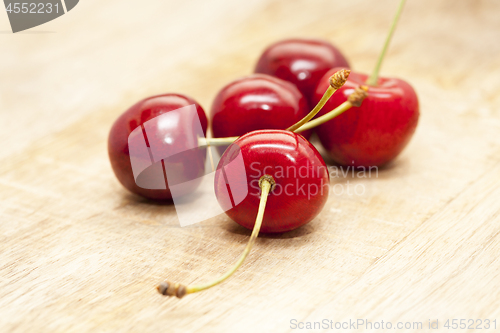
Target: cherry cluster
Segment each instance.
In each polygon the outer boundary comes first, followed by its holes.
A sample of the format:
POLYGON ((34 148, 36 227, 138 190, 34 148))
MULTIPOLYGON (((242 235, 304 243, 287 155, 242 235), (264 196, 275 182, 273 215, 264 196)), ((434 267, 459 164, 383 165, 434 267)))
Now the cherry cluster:
MULTIPOLYGON (((190 193, 198 187, 196 179, 204 174, 206 153, 200 155, 199 150, 215 144, 222 155, 216 170, 214 187, 218 202, 229 217, 239 224, 253 231, 246 249, 234 267, 222 277, 205 285, 186 286, 165 281, 157 288, 161 294, 179 297, 209 288, 225 280, 242 264, 259 232, 283 232, 295 229, 309 222, 317 216, 325 204, 328 197, 329 174, 325 162, 317 150, 308 140, 314 131, 331 159, 337 164, 359 167, 383 166, 393 160, 405 147, 414 133, 419 117, 419 107, 416 93, 410 85, 401 79, 378 77, 378 72, 393 30, 391 30, 376 68, 371 76, 350 71, 350 65, 340 50, 327 41, 308 39, 288 39, 270 45, 259 58, 253 74, 231 82, 221 89, 213 101, 208 120, 202 107, 193 99, 184 95, 172 93, 150 97, 140 101, 131 107, 116 120, 109 135, 108 150, 113 171, 123 186, 132 192, 153 200, 172 200, 172 178, 176 184, 185 184, 182 193, 190 193), (140 186, 131 164, 130 135, 138 129, 147 134, 146 144, 148 148, 160 145, 168 152, 191 152, 190 158, 186 157, 153 161, 152 169, 164 170, 170 162, 173 173, 161 186, 145 188, 140 186), (157 117, 187 106, 195 106, 197 117, 184 117, 182 112, 175 117, 175 123, 150 122, 157 117), (233 161, 238 155, 243 159, 246 172, 242 179, 241 169, 231 167, 233 161), (234 193, 249 193, 235 204, 234 193), (300 177, 295 170, 309 169, 307 177, 300 177), (204 139, 210 123, 213 138, 204 139), (201 125, 202 137, 195 130, 195 120, 201 125), (229 184, 227 179, 240 179, 237 183, 229 184), (252 193, 248 188, 256 188, 258 193, 252 193), (228 195, 229 186, 234 195, 228 195)), ((148 178, 147 171, 138 177, 148 178)), ((401 6, 395 20, 399 17, 401 6)))

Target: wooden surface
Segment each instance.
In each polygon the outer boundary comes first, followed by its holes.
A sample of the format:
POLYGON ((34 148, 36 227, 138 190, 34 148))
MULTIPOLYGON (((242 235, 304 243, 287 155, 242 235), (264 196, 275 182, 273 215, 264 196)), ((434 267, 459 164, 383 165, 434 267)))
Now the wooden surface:
POLYGON ((421 104, 421 119, 414 138, 399 159, 370 179, 332 178, 332 185, 362 184, 365 189, 364 195, 332 195, 322 213, 309 225, 283 235, 260 238, 245 264, 231 279, 214 289, 179 300, 160 297, 154 287, 166 277, 188 283, 206 281, 222 273, 238 257, 251 233, 223 216, 181 229, 172 206, 153 204, 130 194, 119 185, 110 168, 106 147, 108 129, 119 114, 140 98, 163 92, 181 92, 195 97, 207 111, 216 92, 229 81, 250 73, 262 49, 273 41, 292 36, 327 38, 341 48, 356 70, 368 72, 372 68, 397 4, 396 0, 368 1, 152 1, 84 0, 64 17, 22 33, 12 34, 4 10, 0 14, 0 332, 291 332, 290 320, 307 321, 360 319, 397 322, 438 320, 441 328, 446 319, 496 319, 500 330, 500 3, 493 1, 408 1, 382 72, 404 78, 416 88, 421 104))

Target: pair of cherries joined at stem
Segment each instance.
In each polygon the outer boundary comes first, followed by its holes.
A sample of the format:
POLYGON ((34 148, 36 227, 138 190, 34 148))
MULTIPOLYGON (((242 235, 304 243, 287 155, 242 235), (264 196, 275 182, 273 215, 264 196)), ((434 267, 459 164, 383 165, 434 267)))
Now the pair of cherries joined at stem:
MULTIPOLYGON (((233 143, 223 154, 217 168, 214 185, 217 199, 229 217, 246 228, 253 229, 248 245, 237 263, 224 276, 204 285, 186 286, 166 281, 158 286, 160 294, 179 297, 209 288, 225 280, 240 266, 248 254, 259 232, 282 232, 294 229, 312 220, 321 210, 327 200, 329 179, 325 163, 314 147, 306 139, 314 127, 330 156, 339 164, 361 166, 379 166, 388 163, 398 155, 412 136, 418 121, 418 99, 410 85, 399 79, 378 79, 379 69, 405 0, 402 0, 374 73, 369 77, 355 73, 348 79, 349 71, 334 67, 348 67, 347 61, 337 49, 327 42, 295 39, 279 42, 269 47, 259 59, 256 69, 257 74, 235 81, 224 87, 214 100, 211 112, 211 123, 215 139, 204 139, 193 134, 192 119, 178 119, 178 127, 161 126, 159 122, 152 126, 151 121, 156 117, 190 105, 195 106, 201 129, 197 133, 204 137, 207 129, 207 119, 201 106, 189 97, 173 94, 157 96, 139 102, 118 119, 111 131, 108 146, 112 167, 121 183, 133 192, 151 199, 164 200, 172 197, 165 171, 162 185, 157 189, 144 189, 137 185, 141 176, 148 182, 147 172, 136 176, 131 169, 128 137, 139 127, 147 138, 145 144, 151 152, 160 143, 173 151, 185 150, 194 162, 184 166, 181 159, 158 160, 151 154, 152 170, 156 164, 156 175, 171 165, 179 182, 196 178, 203 174, 205 158, 192 144, 197 140, 200 146, 233 143), (230 167, 236 156, 242 156, 245 163, 246 179, 230 189, 235 192, 253 188, 242 201, 235 205, 228 193, 228 178, 241 179, 237 174, 241 171, 230 167), (297 177, 296 171, 302 167, 309 170, 308 177, 297 177), (313 103, 318 103, 310 113, 306 112, 313 103), (295 170, 291 175, 283 170, 295 170), (310 120, 319 113, 320 118, 310 120), (294 132, 303 132, 305 137, 294 132), (333 94, 339 88, 339 94, 333 94)), ((182 190, 188 193, 196 189, 197 183, 192 181, 182 190)))

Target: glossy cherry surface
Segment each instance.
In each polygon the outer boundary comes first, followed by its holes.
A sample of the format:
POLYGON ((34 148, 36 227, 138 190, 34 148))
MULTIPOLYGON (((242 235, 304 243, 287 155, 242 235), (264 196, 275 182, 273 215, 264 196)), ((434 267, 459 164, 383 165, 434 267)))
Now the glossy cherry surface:
POLYGON ((287 39, 271 45, 263 52, 256 65, 255 72, 272 75, 292 83, 298 88, 309 101, 310 107, 314 106, 312 99, 316 86, 319 81, 327 71, 334 67, 341 67, 348 68, 349 65, 346 59, 339 50, 327 41, 311 39, 287 39))
POLYGON ((326 202, 329 192, 329 175, 326 165, 315 147, 299 134, 282 130, 261 130, 251 132, 241 137, 232 144, 226 151, 219 162, 215 177, 215 193, 222 208, 231 219, 248 229, 252 229, 256 219, 260 197, 259 178, 266 174, 272 176, 276 183, 268 198, 261 231, 271 233, 283 232, 295 229, 311 221, 321 210, 326 202), (244 162, 245 168, 232 167, 236 164, 231 162, 240 155, 244 162), (233 198, 242 193, 246 194, 243 200, 236 204, 233 198))
MULTIPOLYGON (((151 199, 160 200, 172 199, 172 195, 167 178, 176 183, 181 183, 198 178, 204 174, 204 167, 205 153, 193 148, 197 143, 196 127, 205 134, 207 127, 207 119, 204 111, 198 103, 189 97, 178 94, 165 94, 147 98, 137 103, 131 107, 116 120, 111 129, 108 140, 108 152, 112 168, 120 183, 131 192, 151 199), (134 131, 140 136, 145 135, 145 144, 143 148, 147 149, 143 154, 147 159, 144 163, 151 165, 135 179, 130 158, 130 151, 135 147, 129 147, 129 136, 134 131), (194 117, 188 117, 188 113, 176 113, 178 109, 189 106, 194 107, 194 117), (136 184, 148 184, 149 188, 144 188, 136 184), (142 127, 143 133, 136 129, 142 127), (167 159, 163 157, 174 155, 167 159), (168 177, 166 177, 166 169, 168 172, 168 177)), ((193 191, 198 185, 197 181, 186 184, 180 191, 179 195, 193 191)))
MULTIPOLYGON (((240 136, 254 130, 267 129, 285 129, 302 119, 309 112, 306 100, 296 87, 290 83, 268 75, 254 74, 234 81, 225 86, 217 95, 212 105, 210 116, 212 129, 214 137, 223 137, 240 136)), ((303 135, 308 138, 310 130, 303 135)))
MULTIPOLYGON (((322 144, 326 149, 333 160, 342 165, 367 166, 381 166, 391 161, 401 152, 411 139, 418 123, 419 115, 419 105, 417 96, 413 88, 406 82, 400 79, 392 78, 379 78, 377 86, 369 86, 368 95, 360 107, 354 107, 335 118, 319 126, 316 130, 322 144)), ((357 86, 365 84, 368 75, 351 72, 347 82, 326 104, 320 112, 320 116, 332 110, 345 101, 357 86)), ((326 73, 319 83, 316 89, 314 100, 319 100, 328 85, 329 76, 340 68, 336 68, 326 73)))

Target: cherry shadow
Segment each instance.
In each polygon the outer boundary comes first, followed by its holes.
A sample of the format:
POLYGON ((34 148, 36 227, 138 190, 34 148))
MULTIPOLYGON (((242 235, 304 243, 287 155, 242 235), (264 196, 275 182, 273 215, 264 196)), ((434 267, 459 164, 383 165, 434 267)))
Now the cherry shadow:
MULTIPOLYGON (((311 234, 315 232, 314 220, 309 223, 298 228, 293 230, 281 233, 259 233, 259 238, 272 239, 288 239, 302 237, 311 234)), ((240 235, 251 236, 252 231, 248 229, 243 227, 230 219, 220 227, 230 233, 240 235)))
POLYGON ((129 192, 125 192, 122 196, 122 199, 124 202, 136 204, 146 204, 154 206, 174 206, 174 203, 172 199, 160 200, 154 200, 143 197, 129 192))
POLYGON ((127 216, 132 216, 142 221, 155 221, 155 223, 151 223, 151 225, 158 226, 162 225, 174 227, 180 227, 175 208, 172 200, 156 201, 144 198, 134 194, 126 192, 122 195, 118 205, 113 208, 117 213, 124 214, 127 216))
POLYGON ((396 170, 402 170, 408 166, 408 161, 405 157, 399 158, 379 167, 371 166, 373 167, 355 167, 347 165, 341 165, 335 162, 327 155, 322 155, 330 173, 330 181, 334 184, 343 184, 349 181, 360 179, 366 180, 368 181, 376 179, 395 177, 399 176, 396 170))

